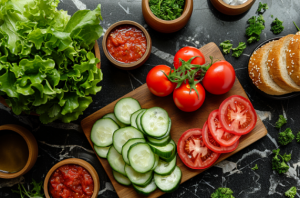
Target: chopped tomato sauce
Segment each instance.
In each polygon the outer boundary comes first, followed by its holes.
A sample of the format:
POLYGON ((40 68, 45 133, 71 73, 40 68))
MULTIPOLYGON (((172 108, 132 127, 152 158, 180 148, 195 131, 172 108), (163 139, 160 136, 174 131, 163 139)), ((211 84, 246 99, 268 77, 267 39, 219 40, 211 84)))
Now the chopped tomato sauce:
POLYGON ((94 183, 92 177, 88 171, 84 168, 78 165, 65 165, 60 167, 56 170, 55 171, 50 178, 49 190, 53 198, 89 198, 92 196, 94 188, 94 183))
POLYGON ((135 62, 137 61, 145 54, 147 46, 147 42, 146 38, 144 34, 141 30, 134 26, 128 25, 122 25, 115 28, 115 29, 111 31, 107 39, 107 47, 108 51, 112 57, 116 60, 120 62, 127 63, 135 62))

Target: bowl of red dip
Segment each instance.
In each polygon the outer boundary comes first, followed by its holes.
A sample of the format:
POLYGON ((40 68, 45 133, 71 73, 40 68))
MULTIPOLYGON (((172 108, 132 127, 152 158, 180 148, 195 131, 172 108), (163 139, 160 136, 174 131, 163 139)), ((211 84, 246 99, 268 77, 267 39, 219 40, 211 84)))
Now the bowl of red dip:
POLYGON ((111 63, 115 66, 121 69, 128 70, 134 69, 139 67, 144 64, 149 57, 151 53, 152 42, 149 34, 145 28, 141 25, 133 21, 127 21, 121 21, 114 24, 109 27, 105 34, 103 38, 102 44, 103 50, 106 56, 111 63))
POLYGON ((96 198, 98 194, 100 187, 100 183, 98 175, 96 171, 92 165, 85 161, 80 159, 74 158, 70 158, 72 159, 67 159, 60 162, 53 166, 50 170, 46 176, 44 183, 44 190, 46 198, 96 198))

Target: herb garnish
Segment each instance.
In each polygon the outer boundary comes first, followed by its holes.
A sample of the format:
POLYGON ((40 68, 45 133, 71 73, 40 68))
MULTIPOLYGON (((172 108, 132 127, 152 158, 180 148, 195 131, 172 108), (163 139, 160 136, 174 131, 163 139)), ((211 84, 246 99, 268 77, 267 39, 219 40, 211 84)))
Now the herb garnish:
POLYGON ((281 128, 285 123, 286 125, 287 121, 283 115, 279 115, 279 119, 278 120, 275 124, 276 129, 277 128, 281 128))
POLYGON ((231 42, 232 41, 227 40, 225 41, 221 43, 220 42, 220 47, 224 48, 223 49, 224 54, 226 54, 230 53, 231 50, 233 45, 231 42))
POLYGON ((211 193, 211 198, 234 198, 233 194, 232 196, 233 192, 230 188, 223 188, 222 187, 218 188, 212 195, 211 193))
POLYGON ((38 183, 33 179, 32 178, 32 182, 31 184, 33 185, 33 189, 29 191, 26 190, 23 184, 18 184, 18 190, 12 190, 13 193, 17 193, 20 194, 21 198, 25 198, 25 196, 29 197, 30 198, 42 198, 44 197, 44 193, 42 191, 43 181, 42 181, 38 183))
POLYGON ((232 52, 232 56, 237 58, 240 57, 246 47, 246 46, 245 42, 239 42, 239 43, 238 47, 232 49, 233 53, 232 52))
POLYGON ((285 192, 285 196, 290 198, 294 198, 294 197, 297 193, 297 188, 294 186, 289 189, 289 190, 285 192))
POLYGON ((263 4, 260 2, 259 1, 259 6, 257 10, 257 13, 261 13, 261 14, 265 12, 269 7, 268 7, 267 3, 263 4))
POLYGON ((279 133, 278 142, 282 145, 286 145, 293 141, 293 140, 295 137, 293 134, 291 129, 289 128, 288 128, 284 131, 279 133))
POLYGON ((298 27, 294 21, 293 22, 298 31, 300 31, 299 27, 298 27))
POLYGON ((271 27, 272 25, 271 30, 274 34, 278 34, 280 33, 284 30, 284 26, 281 25, 284 23, 277 18, 274 18, 276 19, 272 22, 271 27))
POLYGON ((249 25, 246 30, 246 34, 249 38, 250 37, 247 41, 249 43, 250 43, 261 40, 260 39, 260 35, 265 28, 264 23, 265 21, 262 15, 261 15, 258 17, 254 16, 249 19, 248 21, 249 25))
POLYGON ((291 160, 291 154, 287 155, 288 154, 284 154, 282 157, 279 153, 280 151, 280 149, 276 149, 278 150, 273 150, 273 152, 275 155, 272 160, 272 169, 277 171, 279 174, 284 173, 285 173, 289 170, 289 166, 285 163, 291 160), (282 158, 282 160, 279 158, 278 157, 278 156, 282 158))
POLYGON ((155 16, 161 19, 166 20, 174 20, 182 15, 183 9, 185 4, 185 0, 149 0, 149 5, 152 12, 155 16))
POLYGON ((258 168, 257 164, 252 168, 250 169, 254 170, 258 170, 258 168))
POLYGON ((299 131, 296 136, 296 141, 299 142, 300 142, 300 131, 299 131))

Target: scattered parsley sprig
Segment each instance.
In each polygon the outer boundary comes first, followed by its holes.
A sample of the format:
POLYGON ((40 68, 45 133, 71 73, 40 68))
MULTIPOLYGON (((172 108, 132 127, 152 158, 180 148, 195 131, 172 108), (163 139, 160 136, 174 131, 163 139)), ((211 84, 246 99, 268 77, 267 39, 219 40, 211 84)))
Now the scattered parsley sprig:
POLYGON ((230 188, 223 188, 222 187, 218 188, 212 195, 211 193, 211 198, 234 198, 233 194, 232 196, 233 192, 230 188))
POLYGON ((295 186, 291 187, 288 191, 285 192, 285 196, 290 198, 294 198, 297 193, 297 188, 295 186))
POLYGON ((254 170, 258 170, 258 167, 256 163, 255 166, 252 168, 250 169, 254 170))
POLYGON ((239 43, 238 47, 232 49, 233 53, 232 52, 232 56, 237 58, 240 57, 246 47, 246 46, 245 42, 239 42, 239 43))
POLYGON ((278 140, 278 142, 282 145, 286 145, 293 141, 295 137, 290 128, 288 128, 284 131, 279 133, 278 140))
POLYGON ((285 124, 287 123, 287 121, 283 115, 279 115, 279 119, 278 120, 275 124, 275 127, 279 129, 285 124))
POLYGON ((231 50, 233 45, 230 40, 227 40, 225 41, 221 43, 220 42, 220 47, 222 47, 224 54, 229 54, 231 50))
POLYGON ((293 22, 297 30, 300 31, 299 27, 298 27, 294 21, 293 22))
POLYGON ((33 179, 32 178, 32 183, 31 183, 33 186, 32 190, 27 191, 23 184, 18 184, 18 190, 12 190, 13 193, 17 193, 20 194, 21 198, 26 198, 24 197, 33 198, 44 198, 44 194, 42 190, 43 183, 42 181, 38 183, 33 179))
POLYGON ((300 131, 299 131, 296 136, 296 141, 299 142, 300 142, 300 131))
POLYGON ((278 150, 273 150, 273 152, 275 155, 272 160, 272 169, 276 171, 280 174, 282 173, 286 173, 289 169, 289 166, 285 163, 291 160, 291 154, 284 154, 283 156, 279 154, 280 150, 281 149, 276 149, 278 150))
POLYGON ((257 13, 262 14, 263 13, 269 8, 267 3, 263 4, 264 3, 259 2, 259 6, 257 10, 257 13))
POLYGON ((260 36, 262 32, 265 28, 264 24, 265 22, 265 21, 262 15, 259 15, 259 17, 254 16, 249 19, 248 21, 249 25, 246 30, 246 36, 250 37, 249 38, 247 41, 248 43, 252 43, 260 40, 260 36))
POLYGON ((284 30, 283 21, 281 21, 277 18, 274 18, 276 19, 272 22, 271 27, 272 25, 271 30, 274 34, 278 34, 280 33, 284 30))

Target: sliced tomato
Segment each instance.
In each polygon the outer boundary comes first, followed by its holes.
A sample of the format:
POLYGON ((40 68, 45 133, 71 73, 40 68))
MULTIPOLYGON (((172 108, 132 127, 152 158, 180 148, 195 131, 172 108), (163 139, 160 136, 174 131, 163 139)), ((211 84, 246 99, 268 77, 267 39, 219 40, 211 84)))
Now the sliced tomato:
POLYGON ((206 146, 211 150, 217 153, 228 153, 234 151, 237 147, 239 143, 239 140, 238 140, 232 145, 228 147, 222 146, 214 139, 212 135, 210 130, 209 129, 208 124, 206 121, 205 123, 202 130, 203 137, 203 141, 206 146))
POLYGON ((178 142, 177 149, 179 156, 184 164, 188 167, 194 169, 204 169, 209 167, 214 164, 215 161, 219 158, 220 154, 214 152, 207 147, 204 143, 202 137, 202 130, 198 128, 193 128, 195 129, 190 129, 184 132, 181 136, 178 142))
POLYGON ((247 99, 241 96, 237 95, 233 95, 224 100, 221 105, 220 105, 218 114, 220 122, 225 131, 238 135, 243 135, 248 133, 255 127, 257 119, 257 116, 255 111, 250 101, 247 99))
POLYGON ((222 146, 228 147, 233 145, 238 141, 241 136, 236 135, 232 133, 225 131, 220 123, 218 115, 219 110, 215 110, 211 112, 208 118, 208 127, 210 131, 213 138, 222 146))

